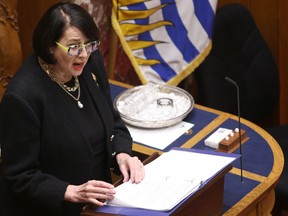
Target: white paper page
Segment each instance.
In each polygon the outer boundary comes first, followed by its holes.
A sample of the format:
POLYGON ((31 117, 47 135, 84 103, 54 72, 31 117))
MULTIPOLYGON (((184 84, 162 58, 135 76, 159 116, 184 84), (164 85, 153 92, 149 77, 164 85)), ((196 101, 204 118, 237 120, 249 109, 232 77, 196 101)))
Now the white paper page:
POLYGON ((111 205, 130 207, 134 207, 146 209, 150 209, 162 211, 167 211, 173 208, 187 196, 199 187, 200 181, 195 180, 189 181, 183 181, 179 179, 168 178, 146 178, 139 184, 135 184, 128 182, 122 184, 116 188, 116 195, 114 199, 108 204, 111 205))
POLYGON ((159 157, 155 160, 145 166, 145 171, 147 175, 152 175, 152 173, 156 174, 159 176, 178 176, 178 178, 189 180, 191 178, 196 178, 204 181, 216 174, 220 170, 224 167, 232 162, 236 158, 232 157, 229 157, 210 154, 204 154, 196 152, 183 151, 175 150, 171 150, 171 151, 164 153, 159 157))
POLYGON ((132 127, 127 125, 127 127, 134 141, 137 142, 144 144, 148 146, 162 150, 164 149, 179 137, 184 134, 187 130, 191 129, 194 125, 194 124, 189 123, 183 121, 175 125, 170 126, 170 127, 155 129, 148 129, 132 127))
POLYGON ((165 211, 171 209, 199 187, 200 184, 216 174, 220 170, 232 162, 236 158, 216 155, 204 154, 195 152, 172 150, 171 151, 164 153, 155 160, 145 166, 145 178, 141 183, 137 184, 125 183, 115 188, 116 192, 115 198, 107 204, 120 206, 133 207, 165 211))

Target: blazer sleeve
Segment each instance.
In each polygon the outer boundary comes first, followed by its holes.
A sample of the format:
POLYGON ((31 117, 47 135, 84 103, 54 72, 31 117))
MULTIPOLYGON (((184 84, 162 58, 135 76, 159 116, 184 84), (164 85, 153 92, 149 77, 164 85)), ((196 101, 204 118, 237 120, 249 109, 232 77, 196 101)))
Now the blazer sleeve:
POLYGON ((52 210, 60 209, 63 201, 64 194, 69 183, 60 180, 51 175, 41 172, 41 168, 39 162, 40 136, 41 126, 39 119, 29 104, 24 100, 12 92, 4 95, 0 105, 0 130, 1 132, 0 139, 2 151, 2 167, 4 176, 12 191, 17 197, 19 199, 27 203, 32 203, 36 207, 48 212, 52 210))

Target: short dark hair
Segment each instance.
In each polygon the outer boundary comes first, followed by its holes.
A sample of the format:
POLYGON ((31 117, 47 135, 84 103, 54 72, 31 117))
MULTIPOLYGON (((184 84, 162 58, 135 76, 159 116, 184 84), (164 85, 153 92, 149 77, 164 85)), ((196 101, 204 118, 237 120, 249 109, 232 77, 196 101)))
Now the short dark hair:
POLYGON ((91 15, 83 8, 77 4, 65 2, 61 2, 54 5, 49 8, 44 14, 38 23, 33 33, 33 48, 36 54, 43 59, 46 63, 51 64, 55 64, 56 60, 50 50, 50 48, 56 46, 55 41, 58 41, 62 36, 64 32, 67 28, 72 26, 77 28, 91 41, 99 40, 99 31, 91 15))

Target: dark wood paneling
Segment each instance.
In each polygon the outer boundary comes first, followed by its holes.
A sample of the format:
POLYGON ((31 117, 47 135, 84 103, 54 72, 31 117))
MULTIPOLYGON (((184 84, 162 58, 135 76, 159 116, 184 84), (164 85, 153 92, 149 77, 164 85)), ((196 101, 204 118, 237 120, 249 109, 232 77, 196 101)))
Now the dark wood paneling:
POLYGON ((59 2, 59 0, 22 0, 18 1, 18 8, 20 32, 19 33, 20 39, 22 46, 23 56, 24 60, 32 51, 32 34, 35 27, 38 21, 45 11, 52 5, 57 2, 59 2))
POLYGON ((270 2, 272 1, 264 0, 237 0, 239 1, 231 0, 219 0, 218 5, 220 7, 226 4, 234 3, 238 3, 244 5, 250 12, 254 18, 257 26, 265 39, 273 54, 277 62, 278 58, 278 33, 277 35, 278 29, 278 1, 273 1, 273 3, 270 2))
POLYGON ((288 13, 287 15, 288 6, 287 0, 279 0, 275 1, 263 0, 219 0, 218 4, 220 8, 220 6, 231 3, 239 3, 245 6, 251 13, 254 18, 257 25, 259 29, 271 50, 279 67, 280 87, 280 95, 279 110, 275 112, 277 113, 274 124, 280 123, 281 124, 288 124, 288 92, 288 72, 288 62, 287 64, 288 56, 288 51, 287 47, 288 39, 288 13))
POLYGON ((280 0, 279 3, 279 36, 278 34, 279 42, 279 60, 280 82, 281 87, 280 100, 280 124, 288 124, 288 13, 287 15, 288 7, 288 1, 286 0, 280 0))

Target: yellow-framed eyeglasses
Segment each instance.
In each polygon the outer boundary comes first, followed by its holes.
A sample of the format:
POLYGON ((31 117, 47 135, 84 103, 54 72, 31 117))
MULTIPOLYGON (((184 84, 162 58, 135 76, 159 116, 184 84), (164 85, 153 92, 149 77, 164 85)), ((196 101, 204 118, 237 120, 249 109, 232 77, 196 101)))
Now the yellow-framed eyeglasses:
POLYGON ((56 41, 55 42, 56 44, 64 50, 67 51, 68 55, 73 56, 77 56, 81 54, 84 47, 86 50, 87 54, 90 54, 98 49, 100 44, 100 41, 93 41, 86 44, 80 45, 82 44, 75 45, 71 45, 67 47, 63 45, 56 41))

